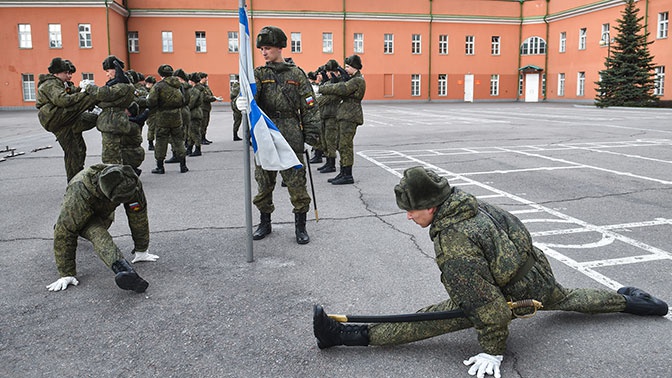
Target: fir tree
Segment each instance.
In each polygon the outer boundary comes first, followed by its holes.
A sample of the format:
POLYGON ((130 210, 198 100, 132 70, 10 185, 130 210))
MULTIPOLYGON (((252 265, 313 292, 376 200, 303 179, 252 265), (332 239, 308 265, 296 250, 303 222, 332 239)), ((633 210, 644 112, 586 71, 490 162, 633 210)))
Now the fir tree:
POLYGON ((597 89, 596 105, 600 107, 619 106, 631 106, 635 107, 650 106, 655 106, 659 99, 652 93, 655 87, 653 58, 650 54, 648 47, 651 42, 647 41, 649 34, 642 31, 643 28, 641 24, 643 17, 638 17, 639 9, 635 7, 634 0, 625 0, 627 6, 622 13, 622 19, 617 20, 618 24, 615 28, 619 33, 610 44, 610 53, 605 62, 605 69, 600 71, 601 80, 597 82, 597 89))

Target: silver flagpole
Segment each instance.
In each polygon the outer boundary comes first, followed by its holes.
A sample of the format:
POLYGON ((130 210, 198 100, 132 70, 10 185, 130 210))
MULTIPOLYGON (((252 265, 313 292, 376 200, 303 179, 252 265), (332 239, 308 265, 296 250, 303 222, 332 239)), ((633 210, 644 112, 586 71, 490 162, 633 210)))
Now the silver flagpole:
MULTIPOLYGON (((243 145, 244 152, 245 192, 245 217, 247 234, 246 247, 247 262, 250 263, 254 261, 253 241, 252 220, 252 216, 251 179, 251 166, 250 161, 251 157, 250 150, 250 138, 249 121, 247 112, 243 112, 242 123, 244 132, 243 145)), ((239 55, 243 52, 243 48, 248 48, 241 46, 242 36, 239 36, 239 55)), ((239 0, 239 9, 246 7, 245 0, 239 0)), ((239 79, 244 73, 239 71, 239 79)), ((245 69, 239 63, 239 69, 245 69)))

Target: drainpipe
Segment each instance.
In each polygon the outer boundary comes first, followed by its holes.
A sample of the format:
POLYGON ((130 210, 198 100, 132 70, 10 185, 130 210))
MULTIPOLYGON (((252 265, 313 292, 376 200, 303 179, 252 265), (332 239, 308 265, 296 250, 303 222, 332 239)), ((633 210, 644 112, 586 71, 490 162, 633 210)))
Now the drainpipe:
POLYGON ((518 63, 516 71, 517 75, 516 74, 517 84, 516 97, 516 101, 520 101, 520 96, 518 88, 518 85, 520 85, 520 76, 521 72, 518 70, 521 66, 522 57, 521 56, 522 35, 523 19, 523 5, 525 0, 519 0, 520 8, 520 16, 519 33, 518 56, 518 63))
POLYGON ((129 51, 128 44, 128 24, 130 17, 130 11, 127 6, 126 1, 124 1, 124 8, 126 9, 127 13, 126 17, 125 18, 124 28, 127 41, 126 54, 126 62, 128 62, 128 69, 132 69, 131 59, 131 55, 129 51))
POLYGON ((345 58, 347 53, 346 50, 346 19, 347 15, 346 0, 343 0, 342 3, 343 12, 342 23, 342 53, 343 55, 342 60, 344 61, 345 58))
POLYGON ((432 70, 432 52, 433 54, 432 45, 433 36, 432 38, 433 14, 433 0, 429 0, 429 13, 430 17, 429 26, 429 42, 428 47, 429 51, 428 66, 428 102, 431 102, 432 98, 431 96, 432 70))
POLYGON ((549 51, 549 47, 548 43, 549 39, 549 23, 547 19, 549 15, 549 6, 550 0, 546 0, 546 11, 544 17, 544 21, 546 28, 546 45, 545 54, 544 73, 541 75, 545 75, 546 78, 545 83, 543 97, 543 101, 547 101, 548 84, 549 78, 548 73, 549 51))
POLYGON ((107 39, 107 45, 108 55, 111 55, 110 27, 109 14, 109 9, 108 0, 105 0, 106 16, 107 39))
POLYGON ((645 22, 644 24, 645 36, 648 32, 648 27, 649 9, 649 0, 646 0, 645 12, 645 16, 644 20, 645 22))

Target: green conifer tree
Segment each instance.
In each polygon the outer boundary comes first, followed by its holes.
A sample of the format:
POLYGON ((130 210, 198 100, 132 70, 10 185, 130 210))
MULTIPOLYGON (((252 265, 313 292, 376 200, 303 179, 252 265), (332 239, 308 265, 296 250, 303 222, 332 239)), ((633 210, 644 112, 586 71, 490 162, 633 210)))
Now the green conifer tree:
POLYGON ((622 13, 622 18, 617 20, 618 24, 615 28, 618 32, 612 42, 608 41, 610 51, 605 61, 605 69, 600 71, 601 80, 595 83, 597 87, 596 105, 600 107, 619 106, 630 106, 634 107, 655 106, 659 99, 653 93, 655 85, 653 57, 649 53, 648 45, 652 43, 647 41, 649 33, 645 33, 641 24, 643 17, 638 16, 639 9, 635 7, 634 0, 625 0, 626 6, 622 13))

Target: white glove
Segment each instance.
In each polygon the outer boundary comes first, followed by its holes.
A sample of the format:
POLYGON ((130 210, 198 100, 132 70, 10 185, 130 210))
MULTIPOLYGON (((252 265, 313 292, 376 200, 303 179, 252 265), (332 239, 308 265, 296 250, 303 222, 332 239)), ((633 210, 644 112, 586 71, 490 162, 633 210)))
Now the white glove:
POLYGON ((62 277, 60 278, 56 281, 46 286, 46 288, 50 291, 59 291, 67 289, 68 285, 74 285, 74 286, 78 285, 78 281, 75 277, 69 276, 65 276, 67 277, 62 277))
POLYGON ((218 101, 223 101, 223 97, 219 96, 215 96, 215 99, 218 101))
POLYGON ((463 362, 466 366, 472 365, 468 372, 469 375, 477 375, 477 378, 484 378, 485 374, 492 375, 496 378, 501 378, 500 369, 500 365, 503 359, 503 355, 492 355, 485 353, 479 353, 478 355, 474 356, 463 362))
POLYGON ((91 80, 87 79, 84 79, 79 82, 79 87, 83 89, 81 90, 84 90, 90 85, 95 83, 91 80))
POLYGON ((308 151, 309 152, 311 151, 313 147, 310 145, 304 142, 304 151, 308 151))
POLYGON ((158 255, 151 254, 147 252, 135 252, 134 255, 134 259, 133 257, 132 263, 147 261, 148 262, 153 262, 159 259, 158 255))
POLYGON ((246 97, 245 97, 240 96, 236 98, 235 103, 237 108, 242 112, 246 112, 248 108, 248 105, 246 97))

